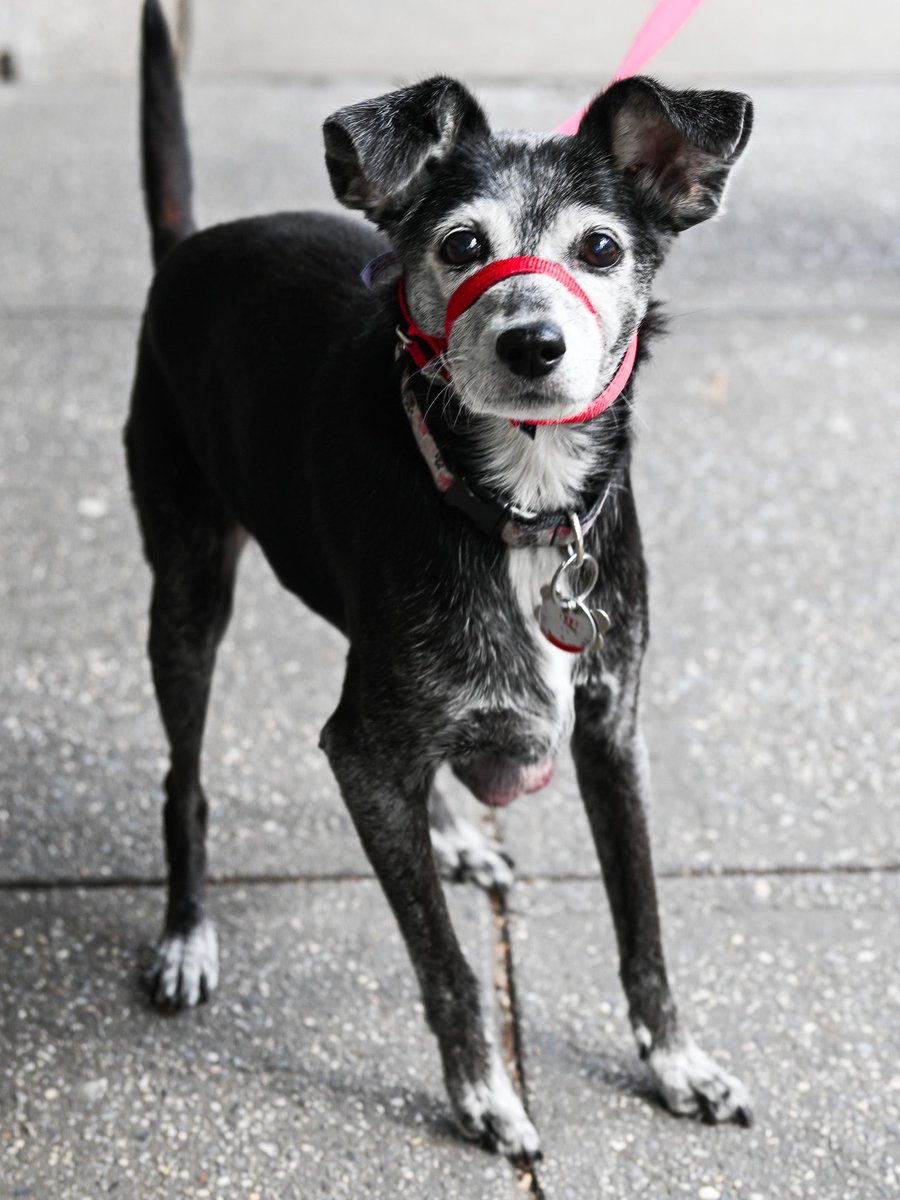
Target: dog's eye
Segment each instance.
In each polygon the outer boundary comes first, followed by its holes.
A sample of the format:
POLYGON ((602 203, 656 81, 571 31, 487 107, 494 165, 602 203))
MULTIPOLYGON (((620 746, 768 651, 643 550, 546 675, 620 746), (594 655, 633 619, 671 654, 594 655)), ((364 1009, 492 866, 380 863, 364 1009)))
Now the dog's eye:
POLYGON ((599 232, 592 232, 585 237, 579 247, 579 256, 581 260, 594 267, 601 268, 608 268, 613 266, 621 259, 622 251, 618 244, 607 234, 599 232))
POLYGON ((452 232, 446 236, 440 246, 439 254, 446 263, 453 265, 464 265, 475 262, 484 257, 485 249, 483 244, 477 233, 468 229, 459 229, 452 232))

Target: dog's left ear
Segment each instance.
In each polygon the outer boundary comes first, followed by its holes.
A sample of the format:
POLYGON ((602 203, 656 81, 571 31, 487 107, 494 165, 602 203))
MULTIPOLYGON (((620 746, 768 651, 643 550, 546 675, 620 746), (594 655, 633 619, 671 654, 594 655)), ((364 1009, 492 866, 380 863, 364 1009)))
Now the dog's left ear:
POLYGON ((677 232, 711 217, 718 209, 730 170, 746 146, 752 128, 753 106, 747 95, 723 91, 672 91, 651 78, 637 76, 618 81, 594 100, 581 121, 576 138, 598 145, 611 155, 631 181, 637 196, 660 226, 677 232))
POLYGON ((419 84, 338 110, 327 119, 323 128, 327 167, 336 198, 347 207, 364 211, 377 221, 433 161, 446 155, 463 137, 488 137, 488 122, 474 97, 463 85, 448 77, 438 76, 419 84))

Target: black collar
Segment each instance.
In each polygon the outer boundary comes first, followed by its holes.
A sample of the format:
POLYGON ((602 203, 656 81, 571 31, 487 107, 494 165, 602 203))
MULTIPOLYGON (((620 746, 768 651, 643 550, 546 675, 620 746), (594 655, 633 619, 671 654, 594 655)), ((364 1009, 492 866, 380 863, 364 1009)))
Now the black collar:
MULTIPOLYGON (((453 464, 447 452, 445 439, 434 435, 441 422, 427 423, 426 418, 431 394, 430 381, 404 370, 401 385, 401 397, 417 444, 446 503, 461 512, 486 536, 498 537, 510 546, 561 546, 572 542, 575 535, 571 510, 537 513, 521 509, 489 490, 468 480, 453 464)), ((608 485, 581 510, 575 512, 583 532, 587 532, 600 515, 612 487, 608 485)))

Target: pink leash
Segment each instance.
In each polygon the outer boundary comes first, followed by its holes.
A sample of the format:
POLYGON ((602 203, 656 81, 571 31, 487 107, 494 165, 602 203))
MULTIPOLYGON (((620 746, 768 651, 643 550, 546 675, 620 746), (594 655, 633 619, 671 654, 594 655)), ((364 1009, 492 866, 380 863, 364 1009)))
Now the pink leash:
MULTIPOLYGON (((636 36, 612 81, 617 81, 639 73, 643 68, 676 34, 702 2, 702 0, 659 0, 636 36)), ((582 118, 587 110, 587 105, 556 128, 554 132, 566 135, 574 135, 577 131, 582 118)))

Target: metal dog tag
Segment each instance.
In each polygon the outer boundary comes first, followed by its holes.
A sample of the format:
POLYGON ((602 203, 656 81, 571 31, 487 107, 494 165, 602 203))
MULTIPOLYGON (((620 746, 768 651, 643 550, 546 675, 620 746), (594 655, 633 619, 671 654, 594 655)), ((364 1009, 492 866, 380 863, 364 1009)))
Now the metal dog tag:
POLYGON ((579 600, 560 601, 554 596, 550 584, 542 588, 542 603, 536 608, 535 613, 542 633, 553 645, 568 652, 579 653, 595 645, 599 639, 602 645, 602 639, 591 611, 579 600))
POLYGON ((554 646, 572 653, 580 653, 586 650, 599 651, 603 645, 603 635, 610 627, 611 622, 607 613, 600 608, 590 609, 584 602, 596 583, 599 567, 593 556, 584 554, 583 547, 573 550, 556 571, 551 582, 541 588, 541 602, 534 611, 542 633, 554 646), (562 590, 569 572, 574 574, 580 586, 575 594, 567 595, 562 590))

